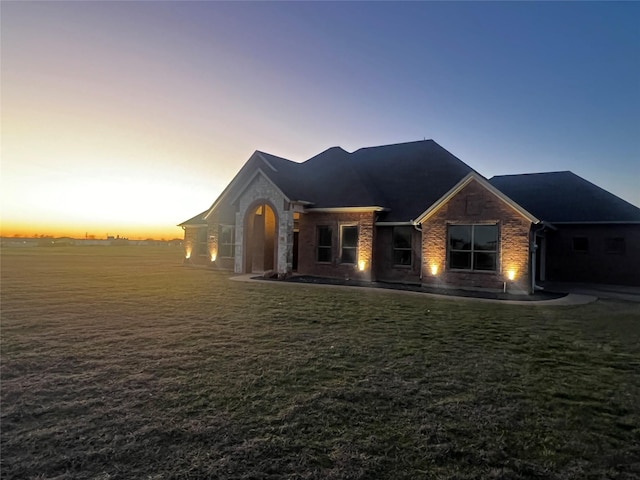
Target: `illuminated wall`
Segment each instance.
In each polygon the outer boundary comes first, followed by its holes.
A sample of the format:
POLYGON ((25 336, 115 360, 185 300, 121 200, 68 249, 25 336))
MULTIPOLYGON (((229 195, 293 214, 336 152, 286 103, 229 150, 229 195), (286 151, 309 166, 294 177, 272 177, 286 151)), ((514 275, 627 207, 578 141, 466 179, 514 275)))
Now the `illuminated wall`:
POLYGON ((422 224, 423 283, 433 285, 496 289, 502 289, 505 281, 510 291, 530 291, 529 262, 530 236, 531 222, 474 179, 422 224), (465 271, 449 269, 447 265, 447 225, 456 224, 467 224, 498 223, 499 233, 497 267, 496 272, 465 271))
POLYGON ((322 212, 308 212, 300 215, 299 226, 299 248, 298 273, 312 275, 367 280, 373 280, 372 267, 374 236, 374 212, 367 212, 334 213, 322 212), (358 225, 357 259, 355 264, 342 264, 340 257, 340 225, 358 225), (317 245, 317 226, 330 226, 332 231, 332 258, 330 263, 320 263, 316 261, 317 245))

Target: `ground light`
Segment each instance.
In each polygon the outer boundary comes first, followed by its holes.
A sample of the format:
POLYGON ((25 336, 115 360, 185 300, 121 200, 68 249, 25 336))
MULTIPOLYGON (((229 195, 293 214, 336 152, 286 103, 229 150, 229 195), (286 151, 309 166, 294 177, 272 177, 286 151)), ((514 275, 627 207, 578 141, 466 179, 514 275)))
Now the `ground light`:
MULTIPOLYGON (((511 269, 507 271, 507 276, 508 280, 512 282, 515 278, 515 270, 513 269, 511 269)), ((507 291, 507 281, 504 281, 503 284, 503 292, 506 293, 507 291)))

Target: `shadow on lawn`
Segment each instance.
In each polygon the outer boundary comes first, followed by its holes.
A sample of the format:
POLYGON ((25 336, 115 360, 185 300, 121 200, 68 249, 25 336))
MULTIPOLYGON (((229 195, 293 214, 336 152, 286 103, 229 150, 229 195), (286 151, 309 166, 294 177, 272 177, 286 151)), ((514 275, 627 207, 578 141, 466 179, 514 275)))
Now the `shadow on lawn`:
POLYGON ((294 275, 283 280, 262 276, 252 277, 255 279, 273 281, 285 281, 291 283, 337 285, 376 288, 427 293, 450 296, 498 300, 537 301, 551 300, 564 297, 568 293, 561 293, 545 291, 537 291, 533 294, 520 294, 497 292, 433 287, 416 284, 406 284, 376 281, 378 282, 370 282, 347 279, 320 277, 305 275, 294 275))

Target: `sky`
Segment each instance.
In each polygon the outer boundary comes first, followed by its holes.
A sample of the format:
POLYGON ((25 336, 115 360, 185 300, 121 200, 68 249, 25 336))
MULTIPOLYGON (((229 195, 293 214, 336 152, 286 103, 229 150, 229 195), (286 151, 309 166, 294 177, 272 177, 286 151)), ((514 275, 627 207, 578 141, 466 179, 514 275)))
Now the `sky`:
POLYGON ((177 224, 208 208, 256 149, 301 162, 334 145, 352 152, 362 147, 432 139, 488 178, 494 175, 569 170, 638 206, 640 199, 640 2, 373 2, 87 2, 5 2, 0 3, 1 145, 0 175, 2 235, 33 234, 174 238, 183 236, 177 224))

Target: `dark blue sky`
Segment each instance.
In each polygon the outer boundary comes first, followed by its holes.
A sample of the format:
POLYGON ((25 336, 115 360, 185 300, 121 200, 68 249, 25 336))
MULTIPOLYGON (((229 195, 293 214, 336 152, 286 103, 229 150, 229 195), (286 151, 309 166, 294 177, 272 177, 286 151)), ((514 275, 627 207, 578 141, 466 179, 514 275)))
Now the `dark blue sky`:
MULTIPOLYGON (((335 144, 352 151, 361 147, 432 138, 484 175, 563 170, 570 170, 636 204, 640 204, 640 45, 640 2, 617 2, 310 3, 122 2, 2 3, 3 217, 28 217, 27 206, 11 199, 52 177, 52 164, 77 174, 58 179, 72 192, 98 178, 94 192, 128 184, 133 201, 143 179, 145 194, 131 220, 154 208, 167 214, 153 219, 154 225, 172 225, 208 206, 256 148, 300 162, 335 144), (162 204, 167 197, 179 198, 179 204, 162 204)), ((85 221, 84 213, 69 214, 68 197, 49 195, 47 215, 66 215, 69 221, 85 221)), ((96 204, 91 206, 92 215, 103 210, 107 218, 113 211, 96 204)), ((102 220, 116 223, 120 216, 102 220)))

